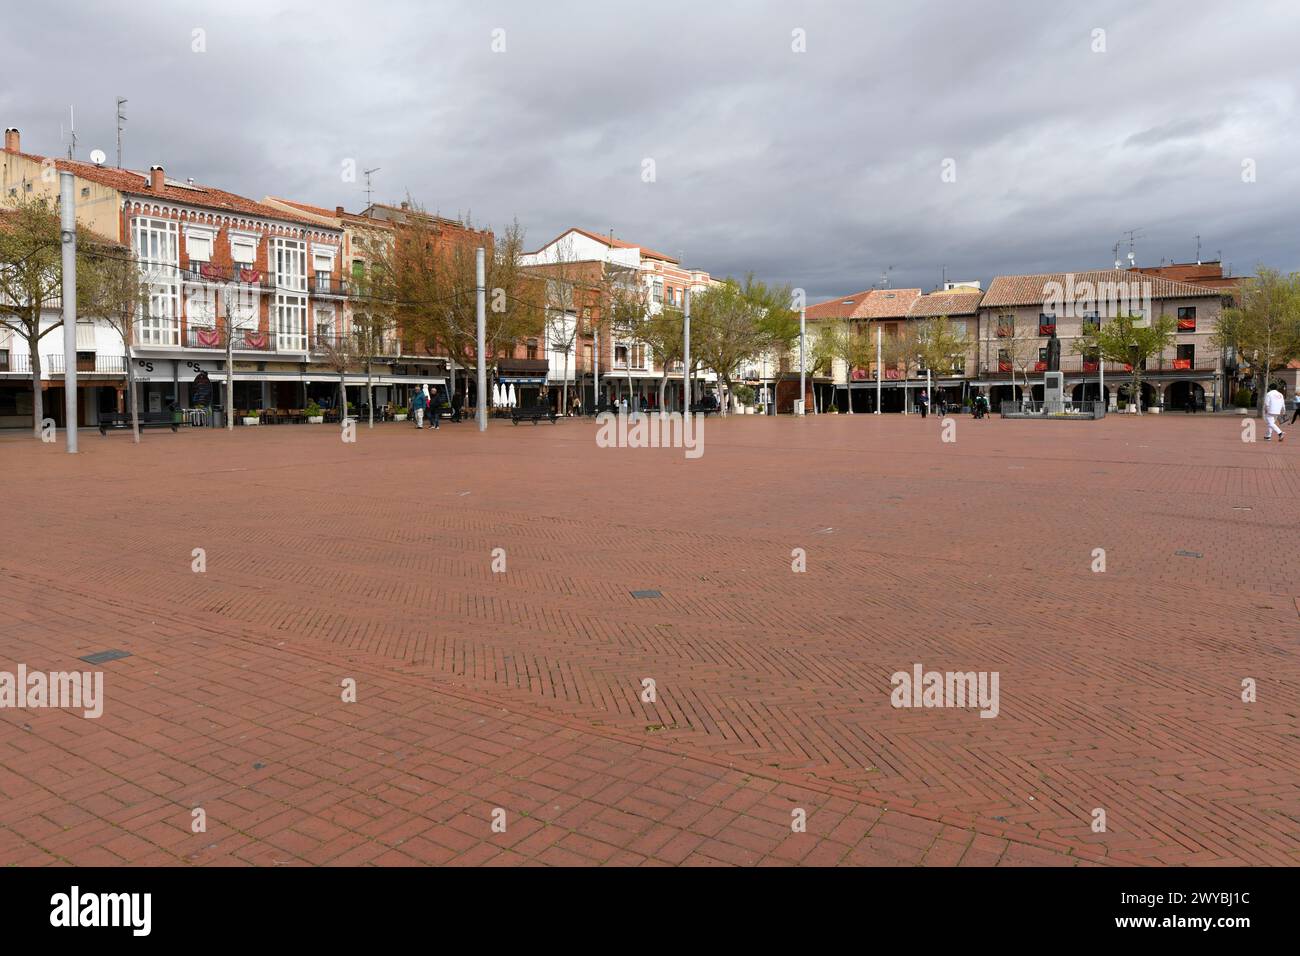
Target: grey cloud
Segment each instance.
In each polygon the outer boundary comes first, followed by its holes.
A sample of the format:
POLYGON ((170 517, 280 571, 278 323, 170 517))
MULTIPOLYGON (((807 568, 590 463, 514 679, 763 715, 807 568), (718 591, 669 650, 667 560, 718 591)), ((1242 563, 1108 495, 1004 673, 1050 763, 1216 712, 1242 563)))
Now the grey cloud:
POLYGON ((749 272, 805 288, 813 299, 861 290, 893 264, 892 284, 931 288, 946 265, 949 277, 988 279, 999 272, 1104 267, 1122 230, 1140 227, 1139 262, 1191 258, 1196 234, 1244 271, 1261 261, 1289 269, 1300 265, 1285 212, 1300 201, 1291 45, 1300 13, 1284 2, 1245 2, 1229 8, 1110 0, 1044 15, 1042 3, 693 3, 665 0, 653 6, 556 0, 543 4, 229 2, 219 5, 152 2, 112 5, 88 2, 49 3, 20 30, 0 36, 8 81, 0 96, 0 122, 20 127, 29 150, 55 153, 69 102, 76 104, 82 156, 96 145, 113 154, 113 96, 129 96, 125 161, 137 169, 161 161, 169 172, 257 197, 270 193, 354 209, 364 205, 364 182, 342 182, 341 162, 377 168, 376 199, 412 198, 447 215, 472 211, 476 223, 501 225, 518 217, 535 245, 575 224, 685 255, 686 262, 722 275, 749 272), (1258 162, 1257 183, 1241 183, 1242 158, 1258 162), (1107 53, 1090 51, 1094 28, 1107 30, 1107 53), (940 182, 940 162, 955 159, 957 182, 940 182), (190 52, 195 28, 206 29, 207 53, 190 52), (790 51, 795 27, 807 32, 807 53, 790 51), (507 53, 489 49, 494 28, 505 29, 507 53), (641 161, 656 161, 657 182, 641 182, 641 161), (68 68, 50 69, 52 51, 67 48, 68 68))

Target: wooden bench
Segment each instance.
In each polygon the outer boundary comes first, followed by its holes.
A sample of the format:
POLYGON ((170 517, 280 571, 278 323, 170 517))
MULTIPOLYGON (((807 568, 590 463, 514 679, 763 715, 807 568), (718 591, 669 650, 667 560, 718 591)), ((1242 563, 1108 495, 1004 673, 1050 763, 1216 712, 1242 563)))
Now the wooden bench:
POLYGON ((553 424, 557 423, 558 415, 549 405, 535 405, 535 406, 512 408, 510 416, 513 424, 517 425, 522 420, 530 420, 535 426, 541 419, 547 419, 553 424))
POLYGON ((710 414, 717 414, 719 411, 719 405, 712 403, 701 403, 693 403, 689 408, 689 414, 695 414, 697 413, 702 414, 706 417, 710 414))
MULTIPOLYGON (((155 427, 168 427, 174 432, 178 431, 179 424, 176 420, 176 414, 170 411, 159 412, 138 412, 140 428, 155 427)), ((102 435, 106 435, 109 428, 132 428, 132 417, 129 413, 100 413, 99 422, 99 429, 102 435)))

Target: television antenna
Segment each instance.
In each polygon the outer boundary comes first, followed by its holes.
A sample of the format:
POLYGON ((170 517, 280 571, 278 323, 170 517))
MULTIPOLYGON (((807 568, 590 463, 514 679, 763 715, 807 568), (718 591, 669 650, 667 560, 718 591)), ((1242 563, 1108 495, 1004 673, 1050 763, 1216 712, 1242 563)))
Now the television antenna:
POLYGON ((122 168, 122 124, 126 122, 126 117, 123 111, 123 107, 128 101, 126 98, 116 97, 117 143, 117 168, 122 168))
POLYGON ((1123 234, 1128 237, 1129 250, 1127 257, 1130 269, 1136 268, 1135 251, 1135 240, 1146 237, 1140 233, 1140 227, 1135 229, 1126 230, 1123 234))
POLYGON ((379 167, 363 170, 366 180, 367 207, 372 206, 372 174, 381 171, 379 167))
POLYGON ((881 284, 882 288, 889 288, 889 274, 896 268, 894 265, 890 265, 881 273, 881 284))
MULTIPOLYGON (((70 105, 69 109, 70 117, 70 124, 67 132, 68 150, 68 159, 74 159, 76 145, 77 139, 75 131, 75 114, 73 106, 70 105)), ((64 138, 64 132, 61 124, 61 138, 64 138)))

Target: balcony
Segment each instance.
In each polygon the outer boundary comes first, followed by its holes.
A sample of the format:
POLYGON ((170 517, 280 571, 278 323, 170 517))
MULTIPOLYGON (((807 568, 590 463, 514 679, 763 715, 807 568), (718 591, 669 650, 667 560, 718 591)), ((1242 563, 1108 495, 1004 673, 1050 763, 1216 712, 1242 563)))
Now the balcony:
POLYGON ((8 351, 0 351, 0 373, 31 374, 30 356, 26 354, 14 354, 8 351))
MULTIPOLYGON (((361 340, 356 334, 338 333, 328 328, 321 328, 311 334, 308 350, 314 355, 345 354, 353 358, 363 358, 365 351, 361 340)), ((370 344, 374 349, 369 357, 396 357, 399 353, 400 343, 394 335, 377 335, 370 344)))
POLYGON ((192 262, 189 267, 179 270, 181 280, 186 283, 223 284, 233 283, 242 286, 257 287, 264 290, 274 289, 274 283, 265 271, 237 264, 231 267, 226 267, 204 262, 192 262))
POLYGON ((310 283, 310 291, 312 296, 320 298, 344 298, 349 294, 347 280, 328 277, 314 277, 310 283))
MULTIPOLYGON (((125 375, 125 360, 123 356, 101 355, 81 355, 76 358, 76 371, 80 373, 112 375, 125 375)), ((53 375, 62 375, 65 371, 65 356, 61 353, 50 353, 42 356, 43 372, 53 375)), ((30 371, 30 362, 27 356, 22 356, 27 362, 27 371, 30 371)))
MULTIPOLYGON (((226 347, 226 330, 220 327, 191 325, 187 327, 184 344, 186 348, 225 351, 226 347)), ((248 351, 261 352, 276 352, 275 337, 267 332, 237 329, 231 347, 234 352, 248 351)))

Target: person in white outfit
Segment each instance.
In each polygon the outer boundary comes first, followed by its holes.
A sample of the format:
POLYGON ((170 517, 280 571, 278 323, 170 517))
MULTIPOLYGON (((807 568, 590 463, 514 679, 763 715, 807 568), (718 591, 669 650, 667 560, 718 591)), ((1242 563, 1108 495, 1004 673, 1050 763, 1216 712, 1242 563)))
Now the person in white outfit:
POLYGON ((1267 430, 1265 441, 1270 441, 1274 431, 1278 434, 1279 442, 1284 441, 1285 435, 1279 426, 1278 421, 1285 411, 1285 399, 1283 393, 1279 389, 1286 386, 1277 386, 1267 392, 1264 401, 1264 415, 1267 425, 1267 430))

